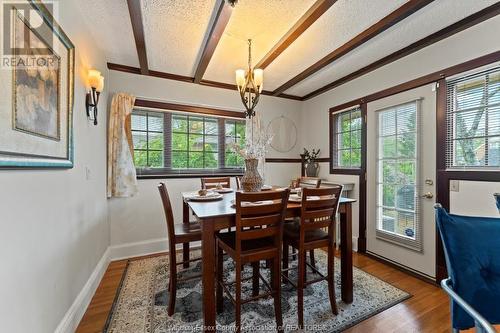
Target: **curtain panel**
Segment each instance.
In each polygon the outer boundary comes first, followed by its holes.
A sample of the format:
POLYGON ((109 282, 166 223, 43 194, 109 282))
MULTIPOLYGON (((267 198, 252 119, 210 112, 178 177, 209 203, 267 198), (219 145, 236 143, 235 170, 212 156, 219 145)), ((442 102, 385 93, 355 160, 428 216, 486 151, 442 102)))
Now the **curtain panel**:
POLYGON ((136 171, 133 158, 133 147, 131 129, 131 115, 135 101, 135 97, 125 93, 118 93, 113 96, 111 106, 108 127, 108 157, 107 192, 108 198, 115 197, 130 197, 138 192, 137 184, 136 171))

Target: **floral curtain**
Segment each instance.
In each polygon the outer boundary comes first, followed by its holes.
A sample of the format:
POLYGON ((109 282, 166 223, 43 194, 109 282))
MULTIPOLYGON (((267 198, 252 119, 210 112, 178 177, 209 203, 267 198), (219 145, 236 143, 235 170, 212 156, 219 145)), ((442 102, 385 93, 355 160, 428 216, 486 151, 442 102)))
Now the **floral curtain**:
POLYGON ((131 115, 135 100, 134 96, 124 93, 118 93, 113 96, 111 105, 108 129, 108 156, 107 193, 108 197, 130 197, 137 193, 137 186, 136 171, 133 160, 133 147, 131 129, 131 115))

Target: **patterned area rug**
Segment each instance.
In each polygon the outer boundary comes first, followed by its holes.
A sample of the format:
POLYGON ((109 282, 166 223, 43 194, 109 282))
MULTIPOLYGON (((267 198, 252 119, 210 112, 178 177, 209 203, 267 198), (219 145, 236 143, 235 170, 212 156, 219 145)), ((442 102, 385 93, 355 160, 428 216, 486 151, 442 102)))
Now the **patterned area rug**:
MULTIPOLYGON (((139 260, 130 261, 105 329, 105 333, 137 333, 198 332, 202 331, 202 308, 201 281, 196 279, 178 284, 175 314, 171 317, 167 316, 168 293, 167 289, 168 275, 168 259, 165 255, 139 260)), ((340 298, 340 260, 336 258, 335 262, 337 307, 340 313, 336 316, 331 313, 326 281, 313 284, 306 288, 304 302, 305 332, 340 332, 410 297, 407 293, 359 269, 354 268, 354 301, 351 305, 343 303, 340 298)), ((269 298, 246 304, 242 306, 242 324, 243 332, 275 332, 273 300, 269 298)), ((297 292, 289 285, 282 285, 282 308, 285 331, 292 332, 297 331, 297 292)), ((218 332, 234 331, 234 307, 225 294, 223 314, 217 316, 218 332)), ((234 281, 234 267, 231 258, 224 261, 225 282, 234 281)), ((317 268, 324 272, 326 265, 326 252, 316 251, 317 268)), ((200 274, 201 270, 201 262, 196 262, 192 267, 180 275, 200 274)), ((251 296, 251 281, 245 281, 243 285, 243 300, 251 296)), ((269 280, 269 270, 262 267, 261 274, 269 280)), ((251 276, 251 267, 247 266, 244 272, 244 277, 251 276)), ((296 269, 290 272, 291 280, 295 280, 296 269)), ((312 279, 315 275, 308 271, 308 279, 312 279)), ((192 256, 199 256, 199 251, 193 251, 192 256)), ((266 289, 262 284, 261 293, 266 289)), ((292 262, 292 267, 297 262, 292 262)))

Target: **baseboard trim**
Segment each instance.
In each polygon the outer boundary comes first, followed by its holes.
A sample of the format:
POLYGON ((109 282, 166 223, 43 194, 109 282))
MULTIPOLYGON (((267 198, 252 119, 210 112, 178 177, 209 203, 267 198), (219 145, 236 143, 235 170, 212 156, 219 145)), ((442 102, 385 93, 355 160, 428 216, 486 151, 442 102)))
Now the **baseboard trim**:
POLYGON ((438 285, 435 279, 420 272, 414 270, 404 265, 395 262, 387 258, 380 256, 369 251, 366 251, 363 255, 380 262, 390 266, 404 272, 405 273, 417 278, 425 282, 429 283, 433 285, 438 285))
POLYGON ((114 261, 149 255, 161 252, 166 252, 168 249, 168 242, 167 238, 158 238, 160 239, 155 239, 143 241, 110 246, 110 257, 111 261, 114 261))
POLYGON ((110 249, 108 247, 97 264, 94 270, 68 310, 55 330, 55 333, 74 333, 91 301, 94 294, 102 279, 110 261, 110 249))

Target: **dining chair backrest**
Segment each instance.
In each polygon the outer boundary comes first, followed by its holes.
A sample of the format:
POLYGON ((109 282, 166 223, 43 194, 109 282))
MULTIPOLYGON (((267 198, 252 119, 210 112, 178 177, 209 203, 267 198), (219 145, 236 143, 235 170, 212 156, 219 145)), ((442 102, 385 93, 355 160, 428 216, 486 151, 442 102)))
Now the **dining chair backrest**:
POLYGON ((257 240, 265 238, 274 238, 275 245, 279 248, 282 240, 283 226, 289 195, 289 189, 282 191, 256 192, 252 193, 236 192, 236 199, 235 203, 236 209, 236 251, 241 253, 241 242, 247 240, 257 240), (269 201, 269 204, 257 204, 263 201, 269 201))
POLYGON ((306 232, 314 229, 329 228, 333 233, 333 229, 343 187, 342 185, 335 185, 331 187, 315 189, 311 188, 304 188, 302 191, 301 214, 300 224, 301 240, 303 240, 306 232), (318 198, 313 198, 311 197, 320 197, 318 198))
POLYGON ((230 177, 220 177, 216 178, 201 178, 201 185, 202 189, 212 189, 216 188, 219 184, 224 188, 230 188, 230 177))
POLYGON ((298 180, 298 186, 302 188, 320 188, 321 184, 321 180, 320 178, 312 177, 300 177, 298 180))
POLYGON ((239 190, 242 188, 241 182, 242 178, 242 177, 243 176, 236 176, 235 179, 238 191, 239 190))
POLYGON ((172 208, 167 189, 165 183, 161 182, 158 186, 158 188, 163 205, 166 220, 167 230, 167 234, 169 242, 170 251, 175 251, 175 236, 174 225, 175 221, 174 220, 172 208))

